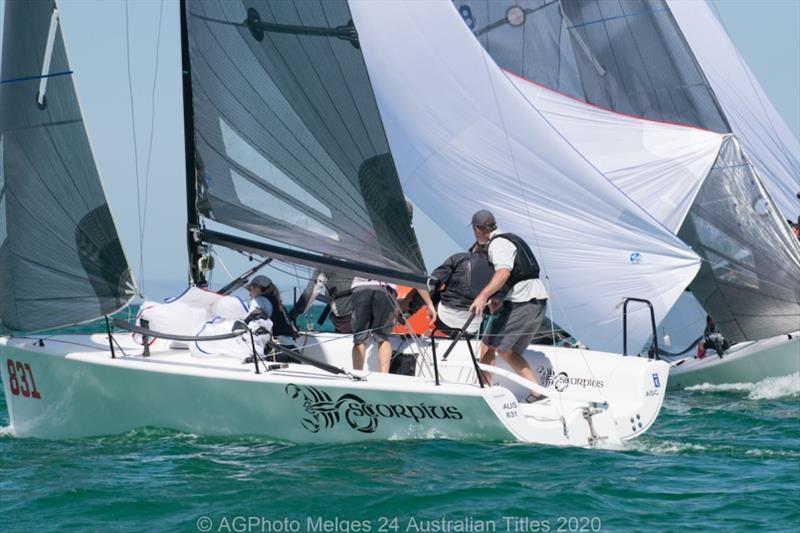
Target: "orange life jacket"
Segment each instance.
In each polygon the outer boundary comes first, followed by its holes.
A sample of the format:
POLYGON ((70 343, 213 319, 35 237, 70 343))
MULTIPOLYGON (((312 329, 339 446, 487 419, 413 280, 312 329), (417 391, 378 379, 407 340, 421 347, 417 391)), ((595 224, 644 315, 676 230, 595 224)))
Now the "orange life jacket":
MULTIPOLYGON (((392 329, 392 333, 399 334, 407 334, 411 331, 418 335, 427 335, 433 326, 427 316, 427 307, 423 306, 406 319, 406 324, 396 323, 392 329)), ((413 289, 412 287, 397 285, 397 295, 398 299, 405 298, 413 289)), ((436 336, 447 336, 437 330, 436 336)))

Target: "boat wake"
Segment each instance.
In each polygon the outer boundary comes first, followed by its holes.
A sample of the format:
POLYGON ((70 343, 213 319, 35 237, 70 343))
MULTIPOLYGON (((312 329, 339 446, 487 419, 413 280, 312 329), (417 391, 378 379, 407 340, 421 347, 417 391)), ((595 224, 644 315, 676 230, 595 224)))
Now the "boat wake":
POLYGON ((607 444, 599 446, 600 448, 613 451, 632 452, 638 452, 653 455, 674 455, 706 452, 711 448, 702 444, 669 439, 664 439, 651 436, 644 436, 638 439, 627 441, 621 444, 607 444))
POLYGON ((14 429, 12 425, 7 425, 9 426, 0 426, 0 438, 9 437, 13 437, 15 436, 14 429))
POLYGON ((775 399, 800 397, 800 372, 785 376, 767 378, 755 383, 739 383, 717 384, 705 383, 688 387, 684 390, 691 391, 716 392, 748 392, 748 398, 755 400, 771 400, 775 399))

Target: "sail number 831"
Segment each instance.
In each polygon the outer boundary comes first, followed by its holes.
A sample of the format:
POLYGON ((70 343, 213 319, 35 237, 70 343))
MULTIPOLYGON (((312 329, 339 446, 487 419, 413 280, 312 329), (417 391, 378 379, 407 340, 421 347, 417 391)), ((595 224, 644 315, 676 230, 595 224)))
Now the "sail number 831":
POLYGON ((9 387, 12 395, 17 396, 21 395, 26 398, 41 399, 41 395, 37 389, 33 373, 30 364, 8 359, 7 364, 9 387))

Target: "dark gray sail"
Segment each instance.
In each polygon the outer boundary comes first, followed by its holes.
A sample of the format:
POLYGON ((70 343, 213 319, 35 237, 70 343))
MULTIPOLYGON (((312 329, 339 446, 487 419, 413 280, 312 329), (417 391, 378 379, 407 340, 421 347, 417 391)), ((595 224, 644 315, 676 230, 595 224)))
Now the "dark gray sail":
POLYGON ((355 271, 366 272, 359 265, 381 270, 384 278, 422 277, 426 271, 406 209, 403 195, 346 0, 294 2, 226 1, 211 0, 186 2, 198 189, 198 207, 204 216, 233 227, 337 260, 355 271))
POLYGON ((729 127, 704 76, 663 0, 453 0, 461 15, 499 66, 525 78, 584 101, 619 112, 662 121, 691 125, 718 132, 729 132, 729 127))
POLYGON ((722 333, 733 341, 754 340, 795 331, 800 327, 800 243, 790 233, 736 139, 731 135, 724 140, 717 160, 705 181, 678 235, 704 259, 700 272, 689 287, 707 312, 713 317, 722 333))
POLYGON ((108 208, 84 126, 72 79, 57 14, 52 2, 7 1, 5 14, 2 67, 0 78, 0 273, 0 326, 5 330, 39 330, 83 322, 113 312, 126 304, 134 294, 133 281, 108 208))

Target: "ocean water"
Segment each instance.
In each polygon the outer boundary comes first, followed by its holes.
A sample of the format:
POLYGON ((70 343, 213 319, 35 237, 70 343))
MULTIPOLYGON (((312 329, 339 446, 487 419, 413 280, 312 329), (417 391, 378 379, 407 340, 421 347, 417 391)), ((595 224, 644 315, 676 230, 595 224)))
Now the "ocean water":
POLYGON ((800 374, 755 383, 698 387, 668 393, 661 416, 646 435, 621 449, 569 449, 506 443, 475 443, 440 440, 339 445, 289 445, 258 438, 212 438, 146 427, 123 435, 64 441, 17 439, 10 433, 4 398, 0 402, 0 531, 322 531, 326 532, 491 531, 800 531, 800 374))

